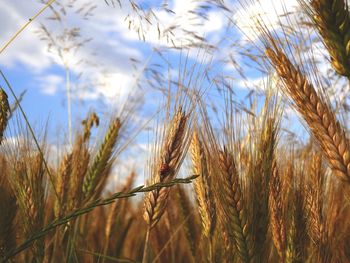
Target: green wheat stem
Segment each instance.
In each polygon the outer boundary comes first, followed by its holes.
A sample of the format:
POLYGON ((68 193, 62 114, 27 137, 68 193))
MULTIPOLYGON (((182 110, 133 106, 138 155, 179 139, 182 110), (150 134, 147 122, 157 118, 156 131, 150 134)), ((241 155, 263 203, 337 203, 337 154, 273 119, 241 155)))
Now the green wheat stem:
POLYGON ((97 207, 109 205, 118 199, 126 198, 134 196, 138 194, 153 191, 165 187, 169 187, 173 186, 177 184, 187 184, 192 182, 199 175, 193 175, 186 178, 181 178, 175 179, 165 183, 158 183, 148 186, 139 186, 129 191, 125 192, 118 192, 105 199, 99 198, 91 202, 84 207, 76 210, 63 217, 54 220, 46 226, 39 231, 35 233, 21 244, 12 250, 4 256, 1 260, 2 263, 6 262, 8 260, 12 257, 18 254, 27 248, 35 241, 43 237, 50 231, 57 227, 67 223, 73 219, 85 214, 89 213, 97 207))

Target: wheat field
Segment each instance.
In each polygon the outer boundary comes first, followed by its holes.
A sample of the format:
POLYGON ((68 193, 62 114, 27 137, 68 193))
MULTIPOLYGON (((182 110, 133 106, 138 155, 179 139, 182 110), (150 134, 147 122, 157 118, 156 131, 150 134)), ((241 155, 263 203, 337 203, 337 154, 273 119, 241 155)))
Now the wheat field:
MULTIPOLYGON (((166 105, 164 115, 157 123, 155 138, 145 164, 147 177, 143 185, 138 186, 140 175, 132 169, 124 182, 111 191, 108 187, 109 179, 120 164, 119 152, 129 145, 120 143, 131 133, 127 133, 129 113, 127 109, 111 118, 103 136, 94 142, 91 135, 101 122, 108 122, 91 111, 73 135, 72 147, 62 151, 56 164, 49 161, 50 150, 44 139, 38 140, 29 125, 26 129, 28 136, 9 146, 6 136, 9 124, 16 125, 15 114, 26 116, 20 105, 21 101, 15 98, 16 107, 11 107, 9 100, 13 95, 10 83, 0 90, 0 262, 143 262, 175 263, 180 262, 280 262, 284 263, 311 262, 350 262, 350 144, 345 115, 331 100, 312 52, 299 48, 304 36, 297 25, 287 24, 282 32, 271 30, 261 20, 255 29, 259 39, 254 55, 270 76, 260 108, 252 106, 248 109, 237 109, 229 89, 222 92, 223 111, 214 116, 206 101, 208 98, 205 89, 193 79, 201 79, 200 72, 182 73, 192 80, 182 86, 185 78, 178 81, 176 91, 165 97, 166 105), (282 125, 286 104, 298 115, 308 134, 306 141, 290 141, 283 136, 286 132, 282 125)), ((330 69, 340 79, 350 82, 350 16, 346 0, 300 0, 306 22, 302 25, 315 33, 322 42, 330 69)))

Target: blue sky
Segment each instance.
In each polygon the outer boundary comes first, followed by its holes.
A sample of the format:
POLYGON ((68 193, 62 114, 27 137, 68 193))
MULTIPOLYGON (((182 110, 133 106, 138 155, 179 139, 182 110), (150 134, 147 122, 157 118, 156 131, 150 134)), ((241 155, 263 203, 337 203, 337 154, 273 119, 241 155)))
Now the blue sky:
MULTIPOLYGON (((283 13, 283 7, 279 2, 271 0, 261 0, 259 4, 253 4, 243 8, 234 1, 226 1, 227 6, 232 7, 232 13, 213 7, 205 11, 207 20, 191 12, 199 9, 204 1, 175 0, 166 2, 173 13, 167 12, 162 7, 162 1, 139 1, 140 5, 153 12, 159 21, 158 26, 154 17, 149 16, 152 25, 138 19, 137 14, 132 11, 128 1, 122 1, 123 7, 107 5, 104 0, 57 0, 65 9, 60 14, 60 21, 52 20, 52 12, 48 9, 24 31, 0 56, 0 66, 17 94, 26 91, 22 104, 32 125, 39 129, 45 126, 47 119, 49 123, 49 140, 55 141, 58 131, 61 136, 67 135, 67 102, 65 84, 65 71, 64 64, 55 47, 48 48, 48 41, 42 40, 42 24, 56 39, 66 29, 79 28, 80 37, 75 40, 81 42, 87 39, 92 39, 75 51, 67 51, 63 59, 70 66, 73 101, 73 126, 75 130, 89 110, 95 110, 106 123, 111 112, 115 112, 123 103, 128 94, 143 94, 142 107, 137 113, 137 120, 141 123, 148 120, 161 105, 161 93, 149 85, 146 80, 151 76, 151 70, 156 69, 167 80, 168 71, 176 78, 180 62, 184 68, 184 62, 188 56, 188 65, 203 64, 210 67, 210 76, 214 79, 227 79, 237 96, 237 100, 245 103, 244 98, 250 91, 245 84, 251 89, 257 89, 252 83, 260 83, 262 74, 245 65, 244 58, 237 53, 236 46, 245 45, 247 39, 256 41, 256 35, 251 28, 254 24, 254 18, 258 13, 264 19, 268 18, 270 28, 278 27, 278 14, 283 13), (205 44, 219 47, 210 54, 204 56, 206 48, 199 49, 195 47, 181 51, 171 48, 174 42, 177 47, 187 46, 190 42, 200 43, 190 32, 195 32, 206 40, 205 44), (232 66, 231 57, 242 65, 248 79, 246 83, 241 79, 232 66), (235 21, 241 29, 227 25, 231 20, 235 21), (92 9, 92 16, 85 17, 81 14, 92 9), (142 26, 144 35, 137 33, 142 26), (74 3, 72 9, 66 6, 70 3, 74 3), (168 33, 167 28, 172 28, 173 34, 168 33), (83 6, 82 12, 76 12, 83 6)), ((38 0, 2 0, 0 4, 0 47, 4 44, 22 25, 43 6, 38 0)), ((214 87, 210 88, 208 82, 204 80, 202 89, 208 90, 208 97, 215 105, 218 94, 214 87)), ((297 0, 284 3, 289 10, 295 7, 297 0)), ((144 135, 139 141, 147 145, 148 136, 144 135)), ((55 5, 56 10, 60 10, 61 6, 55 5)), ((166 82, 159 84, 164 88, 166 82)))

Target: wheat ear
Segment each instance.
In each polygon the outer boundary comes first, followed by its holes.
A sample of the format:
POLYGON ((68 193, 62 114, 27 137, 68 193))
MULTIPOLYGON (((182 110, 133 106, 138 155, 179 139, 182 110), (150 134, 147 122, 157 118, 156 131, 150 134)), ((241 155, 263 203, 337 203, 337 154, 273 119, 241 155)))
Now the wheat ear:
POLYGON ((199 207, 199 211, 203 228, 203 232, 206 237, 209 238, 213 235, 216 223, 215 208, 214 199, 213 201, 212 191, 209 180, 210 180, 209 175, 205 153, 201 142, 199 137, 198 132, 194 132, 191 142, 191 153, 193 168, 193 173, 200 175, 194 182, 194 188, 199 207))
POLYGON ((270 214, 270 222, 272 237, 273 242, 276 248, 277 252, 283 262, 285 258, 286 238, 286 227, 284 223, 283 210, 282 186, 281 183, 280 176, 278 172, 276 161, 273 161, 272 170, 272 175, 269 188, 270 188, 269 206, 270 214))
POLYGON ((121 126, 121 122, 118 118, 112 121, 102 144, 99 149, 97 154, 93 161, 92 165, 88 171, 87 175, 84 179, 83 187, 83 191, 84 199, 88 200, 93 194, 94 189, 103 178, 101 178, 107 166, 112 154, 113 149, 117 141, 117 140, 121 126))
MULTIPOLYGON (((11 182, 17 199, 24 226, 24 236, 27 237, 42 228, 44 223, 44 195, 43 176, 44 174, 42 156, 38 153, 33 159, 29 152, 25 153, 29 155, 23 157, 25 158, 15 162, 11 182)), ((44 249, 45 247, 43 239, 38 239, 33 244, 32 251, 35 261, 40 262, 44 256, 44 249)), ((30 151, 27 149, 22 147, 21 151, 30 151)))
POLYGON ((90 157, 90 153, 88 149, 89 141, 91 134, 91 130, 94 125, 99 127, 99 119, 97 115, 93 111, 82 123, 84 127, 83 133, 78 135, 75 140, 72 151, 71 156, 71 174, 69 182, 69 188, 67 208, 68 212, 80 206, 83 199, 83 191, 84 179, 87 173, 90 157))
POLYGON ((8 101, 8 97, 5 91, 1 88, 0 89, 0 143, 1 143, 3 136, 3 134, 6 128, 7 124, 9 111, 10 109, 8 101))
MULTIPOLYGON (((183 110, 180 108, 175 114, 166 133, 163 148, 162 146, 160 158, 159 158, 154 165, 154 170, 151 178, 153 183, 158 182, 166 182, 173 179, 176 175, 180 167, 180 165, 186 152, 186 148, 188 136, 188 118, 183 110)), ((148 243, 151 229, 154 228, 162 216, 165 210, 170 189, 162 188, 161 189, 157 189, 146 194, 144 202, 144 211, 143 216, 148 226, 145 241, 143 257, 143 262, 147 262, 148 250, 148 243)))
POLYGON ((350 150, 349 143, 346 137, 343 129, 323 97, 318 96, 313 86, 306 78, 299 69, 294 66, 284 53, 276 48, 275 51, 270 48, 266 48, 266 53, 276 70, 280 78, 283 79, 285 91, 294 102, 297 109, 307 123, 318 142, 322 148, 335 174, 341 179, 349 183, 350 181, 350 150))
POLYGON ((219 165, 221 177, 220 184, 221 189, 217 189, 216 191, 222 191, 218 195, 218 200, 217 204, 221 211, 220 216, 222 222, 226 227, 230 236, 234 241, 240 259, 244 262, 250 262, 253 258, 253 253, 252 240, 249 231, 248 223, 240 184, 238 174, 232 154, 224 147, 224 150, 219 152, 219 165))
POLYGON ((82 122, 82 123, 84 127, 83 137, 83 141, 86 142, 90 139, 91 133, 91 128, 95 125, 97 128, 99 125, 99 118, 95 112, 92 112, 88 117, 87 119, 82 122))
MULTIPOLYGON (((152 182, 165 182, 174 178, 179 168, 180 162, 182 160, 184 144, 184 140, 186 133, 187 121, 187 117, 184 112, 180 110, 175 115, 170 125, 170 129, 167 135, 160 159, 158 162, 158 166, 155 167, 154 175, 152 177, 152 182)), ((162 188, 151 192, 146 195, 144 205, 145 207, 144 218, 151 229, 153 228, 160 219, 165 210, 167 198, 169 193, 169 189, 162 188)))
POLYGON ((348 7, 346 1, 342 0, 311 0, 312 17, 315 25, 323 39, 323 40, 331 58, 331 63, 336 72, 341 75, 348 77, 350 80, 350 19, 348 7))
POLYGON ((57 217, 64 215, 66 211, 67 206, 69 186, 69 178, 71 174, 72 160, 72 155, 70 154, 66 154, 60 165, 58 182, 57 184, 58 194, 60 198, 60 202, 61 206, 59 205, 58 200, 55 208, 57 209, 56 216, 57 217))
POLYGON ((322 156, 316 153, 311 156, 309 175, 310 173, 310 179, 307 186, 306 197, 306 210, 308 214, 308 230, 311 240, 316 248, 316 251, 320 261, 320 257, 322 254, 322 249, 325 243, 325 234, 323 213, 322 211, 324 198, 323 197, 324 193, 323 192, 324 177, 325 175, 322 166, 322 156))
MULTIPOLYGON (((257 134, 257 140, 252 147, 255 152, 256 158, 250 158, 251 168, 252 171, 249 172, 251 179, 249 195, 251 200, 252 214, 251 216, 253 224, 254 250, 259 257, 263 257, 263 255, 266 250, 266 242, 268 230, 269 212, 268 205, 269 193, 268 188, 270 179, 272 172, 272 168, 276 143, 276 123, 277 121, 275 117, 270 117, 265 113, 262 119, 262 125, 260 134, 257 134)), ((269 108, 265 108, 267 114, 269 108)))
POLYGON ((84 137, 80 134, 75 141, 72 152, 72 159, 71 175, 69 183, 70 184, 69 189, 68 206, 67 210, 70 211, 79 207, 83 199, 83 186, 84 178, 87 174, 88 166, 90 158, 90 153, 88 149, 87 144, 84 140, 84 137))
POLYGON ((285 263, 302 262, 306 262, 306 251, 308 238, 306 228, 306 219, 304 213, 304 194, 303 196, 304 188, 302 184, 297 188, 293 189, 293 196, 288 200, 291 202, 290 206, 291 208, 289 212, 290 214, 288 217, 290 221, 289 226, 287 237, 287 248, 285 254, 285 263))

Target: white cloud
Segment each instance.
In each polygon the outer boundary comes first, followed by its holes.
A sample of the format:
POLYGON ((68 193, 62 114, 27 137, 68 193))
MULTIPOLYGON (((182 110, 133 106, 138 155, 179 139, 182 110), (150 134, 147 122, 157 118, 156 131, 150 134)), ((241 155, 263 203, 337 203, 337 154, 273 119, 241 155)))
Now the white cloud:
MULTIPOLYGON (((30 26, 17 37, 0 56, 0 64, 10 67, 14 67, 18 63, 22 64, 34 71, 39 71, 48 66, 50 61, 45 50, 45 44, 40 41, 35 35, 34 30, 36 22, 33 22, 33 26, 30 26)), ((0 14, 1 20, 0 29, 1 33, 0 44, 1 48, 12 37, 23 24, 27 22, 30 17, 39 9, 40 5, 37 3, 23 4, 23 1, 17 0, 11 1, 0 1, 0 14)))
MULTIPOLYGON (((64 29, 65 24, 68 28, 77 27, 81 27, 81 34, 86 38, 92 37, 94 40, 86 44, 75 53, 71 52, 65 54, 72 73, 77 74, 83 73, 89 77, 84 79, 88 79, 94 82, 104 82, 105 84, 101 90, 97 90, 100 86, 95 88, 93 92, 89 94, 90 98, 98 98, 97 93, 101 96, 111 97, 118 93, 124 92, 128 88, 127 84, 131 81, 133 71, 129 58, 132 57, 140 59, 142 55, 137 48, 128 44, 128 41, 123 40, 123 35, 119 33, 120 28, 125 27, 120 24, 111 22, 115 16, 115 10, 109 7, 102 1, 97 4, 96 17, 92 17, 88 20, 83 20, 72 10, 67 9, 66 21, 62 23, 45 19, 52 14, 49 8, 36 20, 29 25, 19 36, 4 52, 0 57, 0 64, 10 68, 19 66, 34 74, 36 79, 41 82, 39 86, 45 94, 54 95, 62 81, 59 75, 53 75, 50 71, 51 66, 57 64, 63 67, 62 62, 53 46, 50 53, 47 51, 47 43, 40 40, 37 32, 40 23, 45 24, 51 34, 55 36, 64 29), (108 69, 107 77, 101 78, 107 74, 99 73, 108 69), (76 63, 82 60, 89 63, 78 64, 76 63)), ((23 5, 23 1, 15 0, 14 1, 0 2, 0 15, 3 21, 0 25, 1 33, 0 45, 2 45, 32 16, 43 6, 36 1, 29 5, 23 5)), ((79 0, 77 5, 82 5, 89 1, 83 0, 79 0)), ((127 30, 122 29, 126 35, 127 30)))
POLYGON ((238 5, 235 13, 233 17, 237 25, 242 31, 244 40, 248 40, 255 41, 259 36, 261 25, 266 26, 270 30, 275 30, 279 28, 282 23, 287 21, 285 15, 287 13, 289 13, 288 19, 291 19, 290 13, 295 12, 299 6, 298 0, 281 1, 271 0, 259 0, 255 1, 246 1, 250 3, 246 3, 244 6, 238 5))
POLYGON ((223 29, 225 20, 223 15, 222 12, 214 11, 213 11, 208 14, 208 20, 206 20, 203 26, 203 28, 207 31, 205 32, 210 32, 208 33, 219 31, 223 29))
POLYGON ((122 104, 135 86, 135 78, 131 75, 118 72, 118 73, 97 74, 96 86, 97 88, 93 89, 89 89, 78 91, 77 93, 80 99, 87 99, 91 100, 101 98, 101 97, 105 99, 105 101, 110 102, 116 103, 118 102, 122 104))
POLYGON ((204 1, 175 0, 170 2, 169 7, 173 12, 172 13, 160 8, 152 9, 154 16, 150 16, 151 25, 144 20, 140 20, 137 16, 129 16, 125 22, 125 18, 129 11, 126 7, 123 12, 124 13, 117 12, 113 19, 113 23, 109 23, 118 29, 118 33, 122 34, 125 39, 136 41, 145 37, 145 41, 150 44, 166 47, 171 47, 175 44, 176 47, 180 47, 187 46, 191 44, 197 44, 201 42, 193 33, 200 37, 206 37, 211 34, 220 32, 224 25, 225 17, 218 11, 213 9, 213 10, 207 12, 207 20, 200 16, 196 11, 200 6, 205 4, 204 1))
POLYGON ((55 75, 51 74, 53 75, 48 75, 37 77, 37 80, 39 83, 40 88, 44 94, 49 95, 55 95, 58 90, 64 85, 64 80, 62 77, 62 76, 55 75))
MULTIPOLYGON (((129 88, 134 86, 133 80, 135 72, 129 59, 133 57, 141 61, 145 56, 141 48, 149 49, 153 46, 167 47, 172 46, 172 42, 163 33, 174 25, 174 35, 172 39, 177 46, 186 45, 193 42, 198 43, 199 39, 187 32, 196 32, 198 36, 209 37, 214 41, 218 41, 225 23, 225 17, 216 9, 208 11, 208 21, 191 11, 200 7, 202 1, 175 0, 170 3, 170 8, 174 10, 174 15, 161 9, 154 9, 155 14, 159 20, 159 25, 162 37, 159 40, 157 24, 149 25, 144 28, 146 33, 146 43, 141 43, 136 32, 128 28, 128 22, 124 20, 131 8, 124 4, 122 9, 109 7, 102 1, 94 2, 97 7, 92 17, 88 20, 83 20, 72 10, 67 9, 67 19, 62 24, 46 19, 52 12, 48 9, 23 32, 8 48, 0 57, 0 64, 9 67, 21 67, 34 74, 35 78, 43 83, 39 86, 45 94, 54 95, 62 81, 57 73, 53 74, 51 70, 53 65, 63 66, 57 52, 48 52, 47 43, 39 40, 38 30, 40 23, 44 24, 53 35, 61 31, 65 25, 69 27, 80 27, 82 36, 94 38, 93 40, 82 47, 75 53, 70 53, 66 55, 71 72, 75 75, 82 73, 86 76, 82 79, 90 81, 90 84, 79 83, 72 83, 72 87, 90 87, 81 93, 79 98, 93 99, 104 98, 108 100, 117 96, 123 97, 130 92, 129 88), (93 63, 76 64, 82 59, 93 63)), ((29 5, 25 5, 19 0, 0 2, 0 15, 4 23, 0 24, 1 33, 0 46, 4 43, 33 15, 43 6, 36 1, 29 5)), ((202 57, 198 58, 198 50, 194 48, 187 54, 192 58, 201 61, 202 57)), ((77 6, 89 2, 88 0, 76 0, 77 6)), ((62 69, 62 79, 65 73, 62 69)), ((64 5, 65 0, 59 1, 64 5)))

